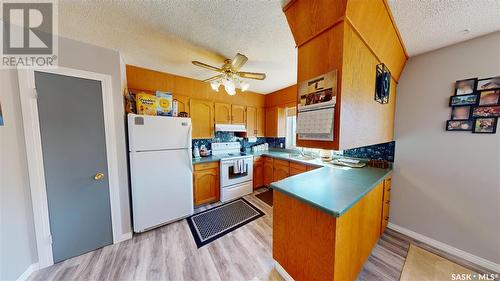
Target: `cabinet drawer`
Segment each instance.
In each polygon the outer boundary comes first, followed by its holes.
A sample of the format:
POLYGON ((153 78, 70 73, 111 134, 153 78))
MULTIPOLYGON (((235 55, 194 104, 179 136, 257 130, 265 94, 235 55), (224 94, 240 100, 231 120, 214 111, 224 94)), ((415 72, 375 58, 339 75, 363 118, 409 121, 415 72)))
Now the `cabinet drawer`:
POLYGON ((307 166, 304 164, 294 162, 290 162, 290 169, 292 169, 304 172, 305 171, 307 171, 307 166))
POLYGON ((284 166, 289 167, 289 161, 284 160, 274 159, 274 165, 277 166, 284 166))
POLYGON ((264 157, 260 156, 255 156, 254 159, 254 164, 257 163, 263 163, 264 161, 264 157))
POLYGON ((194 166, 194 170, 196 171, 208 169, 214 168, 218 168, 219 167, 219 163, 217 162, 208 162, 210 163, 205 163, 195 164, 194 166))

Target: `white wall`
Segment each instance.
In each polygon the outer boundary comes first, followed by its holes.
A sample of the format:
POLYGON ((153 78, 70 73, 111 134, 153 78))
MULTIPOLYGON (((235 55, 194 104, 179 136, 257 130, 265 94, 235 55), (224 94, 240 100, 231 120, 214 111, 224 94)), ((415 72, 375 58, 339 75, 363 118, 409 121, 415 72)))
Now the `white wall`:
POLYGON ((31 200, 28 176, 26 152, 24 141, 24 132, 21 123, 21 109, 18 95, 13 94, 19 91, 16 71, 0 70, 0 99, 5 125, 0 127, 0 280, 16 280, 20 274, 24 272, 28 266, 36 261, 37 257, 31 200))
POLYGON ((500 32, 492 34, 411 58, 408 61, 397 87, 395 130, 396 147, 390 222, 500 265, 500 127, 497 134, 473 134, 469 132, 445 132, 445 121, 450 118, 449 98, 453 93, 454 81, 474 77, 483 78, 500 75, 500 32))
MULTIPOLYGON (((1 192, 0 201, 1 210, 0 225, 0 280, 15 280, 32 264, 37 262, 37 257, 27 165, 27 158, 24 139, 17 75, 15 70, 0 70, 0 99, 4 116, 5 126, 0 127, 1 164, 0 169, 0 188, 1 192)), ((112 75, 113 106, 115 117, 115 128, 117 147, 119 171, 120 206, 122 231, 124 235, 131 231, 131 224, 128 181, 127 155, 124 116, 124 108, 122 94, 123 81, 120 54, 116 51, 107 49, 64 38, 59 38, 59 65, 66 67, 112 75)))

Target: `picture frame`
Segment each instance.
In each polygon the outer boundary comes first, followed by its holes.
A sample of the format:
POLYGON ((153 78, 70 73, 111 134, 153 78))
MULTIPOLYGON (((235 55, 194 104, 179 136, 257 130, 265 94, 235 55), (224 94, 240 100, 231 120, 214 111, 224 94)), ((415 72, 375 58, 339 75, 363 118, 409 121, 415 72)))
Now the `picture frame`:
POLYGON ((451 120, 465 120, 470 119, 471 113, 471 106, 454 106, 453 108, 452 106, 451 116, 451 120))
POLYGON ((473 125, 473 120, 469 119, 465 119, 467 120, 447 120, 446 125, 446 131, 472 131, 473 125))
POLYGON ((479 100, 478 105, 481 106, 486 106, 499 105, 500 103, 500 89, 496 89, 498 90, 489 90, 479 91, 478 96, 479 94, 479 100))
POLYGON ((498 118, 496 117, 487 117, 485 118, 478 118, 474 119, 472 133, 479 134, 495 134, 496 132, 498 118))
POLYGON ((478 78, 468 78, 470 79, 457 80, 455 83, 455 95, 457 96, 464 95, 473 94, 477 86, 477 84, 478 78))
POLYGON ((478 80, 476 86, 476 90, 479 91, 487 90, 500 89, 500 76, 496 76, 487 78, 480 79, 478 80))
POLYGON ((473 118, 490 117, 500 117, 500 105, 495 105, 493 106, 481 106, 473 107, 472 110, 471 115, 473 118))
POLYGON ((450 99, 449 106, 463 106, 470 105, 468 106, 477 105, 479 98, 478 94, 474 93, 475 94, 459 95, 451 96, 450 99))

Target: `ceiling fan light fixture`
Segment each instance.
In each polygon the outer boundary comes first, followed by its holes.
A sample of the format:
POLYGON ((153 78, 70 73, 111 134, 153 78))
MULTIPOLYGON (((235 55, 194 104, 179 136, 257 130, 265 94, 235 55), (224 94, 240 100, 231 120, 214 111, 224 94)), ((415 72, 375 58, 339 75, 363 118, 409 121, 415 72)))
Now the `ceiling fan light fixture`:
POLYGON ((216 81, 212 81, 210 84, 210 85, 212 89, 213 90, 217 92, 219 91, 220 82, 216 81))
POLYGON ((248 90, 250 86, 248 83, 244 82, 240 82, 240 87, 242 92, 244 92, 248 90))

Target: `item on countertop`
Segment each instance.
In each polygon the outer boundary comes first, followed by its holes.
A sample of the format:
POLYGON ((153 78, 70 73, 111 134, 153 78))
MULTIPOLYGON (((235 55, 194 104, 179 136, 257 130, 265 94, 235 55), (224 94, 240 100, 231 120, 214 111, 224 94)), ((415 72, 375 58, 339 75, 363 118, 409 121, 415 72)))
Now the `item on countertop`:
POLYGON ((367 164, 372 167, 385 169, 389 168, 389 162, 385 160, 374 159, 370 159, 367 164))
POLYGON ((128 113, 137 113, 136 108, 136 100, 135 96, 132 92, 127 89, 125 89, 124 97, 125 99, 125 112, 128 113))
POLYGON ((446 130, 449 131, 471 131, 472 129, 473 121, 471 120, 447 120, 446 125, 446 130))
POLYGON ((464 95, 452 96, 450 97, 450 101, 449 105, 452 106, 474 105, 476 105, 477 104, 479 99, 477 94, 466 94, 468 95, 464 95))
POLYGON ((205 145, 201 145, 201 146, 199 150, 199 154, 203 157, 211 156, 210 155, 210 150, 207 149, 205 145))
POLYGON ((478 80, 477 86, 477 90, 483 90, 496 89, 500 89, 500 76, 498 76, 494 77, 481 79, 478 80))
POLYGON ((157 115, 166 116, 172 116, 172 93, 159 91, 156 91, 157 104, 156 102, 157 108, 156 106, 157 115))
POLYGON ((178 115, 178 117, 188 117, 188 113, 186 112, 179 112, 178 115))
POLYGON ((200 152, 198 146, 194 146, 193 149, 193 154, 194 158, 200 158, 200 152))
POLYGON ((366 166, 366 164, 358 161, 356 164, 356 162, 344 161, 350 159, 336 159, 329 162, 335 165, 348 167, 353 168, 361 168, 366 166))
POLYGON ((173 106, 172 115, 175 117, 179 116, 178 115, 178 103, 177 99, 174 99, 173 102, 173 106))
POLYGON ((331 161, 332 159, 332 151, 330 150, 325 150, 321 149, 319 155, 320 153, 321 160, 324 162, 331 161))
POLYGON ((457 80, 455 84, 455 95, 457 96, 471 94, 473 93, 476 86, 477 80, 477 78, 469 78, 471 79, 457 80))
POLYGON ((148 94, 144 92, 141 92, 136 94, 136 106, 137 114, 146 115, 157 115, 157 97, 153 95, 148 94))
POLYGON ((475 119, 472 131, 474 133, 479 133, 494 134, 496 133, 497 121, 497 117, 490 117, 486 118, 479 118, 475 119))

